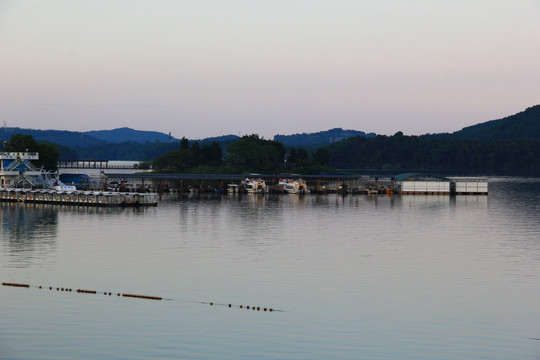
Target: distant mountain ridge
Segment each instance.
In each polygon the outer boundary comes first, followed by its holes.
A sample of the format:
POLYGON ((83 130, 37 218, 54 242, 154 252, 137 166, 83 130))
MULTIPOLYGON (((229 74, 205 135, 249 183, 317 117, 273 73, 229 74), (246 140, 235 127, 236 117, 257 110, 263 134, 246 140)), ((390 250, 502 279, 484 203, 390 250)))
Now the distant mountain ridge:
POLYGON ((198 141, 204 144, 205 143, 209 143, 213 141, 215 141, 219 143, 229 143, 240 139, 240 137, 236 135, 221 135, 223 136, 211 137, 198 140, 190 140, 190 142, 198 141))
MULTIPOLYGON (((47 142, 56 143, 61 151, 61 157, 64 158, 133 160, 135 158, 142 160, 150 160, 176 147, 180 140, 168 134, 155 131, 146 131, 136 130, 126 127, 109 130, 98 130, 82 132, 51 130, 27 129, 16 127, 0 127, 0 140, 5 141, 10 139, 13 134, 21 134, 30 135, 38 142, 47 142)), ((517 114, 467 127, 453 133, 446 133, 419 135, 420 137, 429 138, 464 139, 481 141, 523 139, 540 140, 540 105, 535 105, 517 114)), ((366 133, 362 131, 334 128, 329 130, 312 133, 307 133, 287 135, 276 134, 273 139, 281 142, 288 148, 303 148, 309 151, 315 151, 318 147, 325 148, 334 143, 354 137, 367 138, 377 137, 376 133, 366 133)), ((231 143, 241 138, 235 135, 225 135, 195 140, 190 140, 190 144, 197 141, 202 145, 215 141, 221 145, 223 150, 231 143)))
POLYGON ((117 128, 118 129, 108 130, 90 131, 83 133, 85 134, 104 141, 110 143, 137 142, 141 143, 148 142, 153 142, 157 141, 162 142, 177 142, 180 140, 169 135, 155 131, 149 131, 135 130, 127 127, 117 128))
POLYGON ((351 130, 345 130, 341 128, 334 128, 329 130, 312 133, 307 133, 288 135, 275 135, 274 140, 281 142, 287 147, 302 147, 308 149, 313 149, 319 147, 326 147, 332 143, 356 136, 369 137, 375 137, 376 133, 371 133, 367 134, 363 131, 351 130))
POLYGON ((0 130, 0 140, 5 141, 10 139, 12 135, 17 134, 30 135, 38 142, 48 142, 66 146, 93 146, 106 144, 108 142, 81 132, 55 130, 47 130, 27 129, 15 127, 2 127, 0 130))
MULTIPOLYGON (((0 140, 8 140, 14 134, 21 134, 30 135, 38 142, 44 141, 66 146, 71 147, 81 147, 110 144, 117 144, 130 142, 133 143, 160 142, 164 143, 179 142, 180 140, 168 134, 155 131, 150 131, 136 130, 131 128, 125 127, 108 130, 96 130, 84 132, 80 132, 56 130, 47 130, 16 128, 0 128, 0 140)), ((314 133, 307 133, 287 135, 275 135, 274 140, 282 142, 286 147, 303 147, 308 148, 328 146, 330 143, 357 136, 373 137, 377 135, 373 133, 366 134, 364 131, 346 130, 339 128, 335 128, 326 131, 322 131, 314 133)), ((190 143, 197 141, 202 144, 214 141, 228 144, 241 138, 235 135, 224 135, 195 140, 190 138, 190 143)))
POLYGON ((155 131, 144 131, 131 129, 126 127, 109 130, 105 130, 81 132, 54 130, 46 130, 3 127, 0 130, 0 139, 3 141, 8 140, 14 134, 18 134, 31 135, 37 142, 48 142, 71 147, 83 147, 110 144, 118 144, 128 142, 146 143, 147 142, 160 142, 164 143, 179 142, 178 139, 166 134, 155 131))

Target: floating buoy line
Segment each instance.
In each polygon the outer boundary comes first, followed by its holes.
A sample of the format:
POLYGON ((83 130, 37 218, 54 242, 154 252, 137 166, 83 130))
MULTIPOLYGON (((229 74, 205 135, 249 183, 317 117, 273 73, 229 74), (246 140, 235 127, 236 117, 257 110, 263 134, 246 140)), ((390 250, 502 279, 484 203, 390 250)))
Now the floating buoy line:
POLYGON ((39 286, 21 283, 2 282, 2 286, 26 288, 35 288, 43 290, 83 294, 90 294, 95 295, 102 294, 106 296, 113 296, 125 298, 132 298, 163 301, 176 301, 194 303, 203 304, 213 306, 221 306, 229 308, 235 308, 255 311, 272 312, 283 312, 286 310, 273 309, 275 308, 249 305, 237 305, 229 303, 222 303, 187 300, 182 299, 166 298, 155 296, 143 295, 126 293, 102 291, 83 289, 77 289, 61 287, 45 286, 39 286))

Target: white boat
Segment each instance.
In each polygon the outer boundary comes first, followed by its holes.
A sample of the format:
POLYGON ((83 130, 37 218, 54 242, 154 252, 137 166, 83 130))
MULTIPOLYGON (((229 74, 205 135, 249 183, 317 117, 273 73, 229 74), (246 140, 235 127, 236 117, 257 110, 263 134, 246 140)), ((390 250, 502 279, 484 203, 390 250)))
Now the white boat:
POLYGON ((301 179, 280 179, 278 185, 281 188, 288 193, 293 194, 304 194, 309 193, 307 186, 305 181, 301 179))
POLYGON ((263 179, 252 179, 246 178, 243 183, 243 186, 245 190, 249 193, 265 193, 269 190, 263 179))
POLYGON ((238 184, 231 183, 227 185, 227 193, 235 194, 239 192, 239 188, 238 184))

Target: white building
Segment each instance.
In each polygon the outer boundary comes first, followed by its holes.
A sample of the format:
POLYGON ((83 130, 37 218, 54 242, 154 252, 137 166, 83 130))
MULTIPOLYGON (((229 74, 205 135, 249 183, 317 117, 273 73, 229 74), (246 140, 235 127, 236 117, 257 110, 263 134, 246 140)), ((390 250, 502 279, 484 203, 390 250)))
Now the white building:
POLYGON ((41 189, 74 190, 74 187, 64 185, 58 180, 57 173, 53 171, 47 171, 32 164, 30 160, 38 160, 40 155, 36 152, 0 152, 0 188, 26 188, 41 189))

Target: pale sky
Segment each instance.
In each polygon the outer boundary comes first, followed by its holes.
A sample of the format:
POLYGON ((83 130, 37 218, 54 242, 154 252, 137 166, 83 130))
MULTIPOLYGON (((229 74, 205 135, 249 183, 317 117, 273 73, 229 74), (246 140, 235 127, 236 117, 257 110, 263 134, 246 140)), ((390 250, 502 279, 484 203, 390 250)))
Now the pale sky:
POLYGON ((50 1, 0 1, 0 123, 12 127, 82 131, 111 129, 125 126, 140 130, 153 130, 194 139, 230 134, 257 134, 271 139, 273 135, 321 131, 336 127, 390 135, 400 130, 409 135, 455 131, 467 126, 513 114, 540 103, 540 0, 340 0, 324 1, 314 0, 138 1, 134 0, 50 1))

